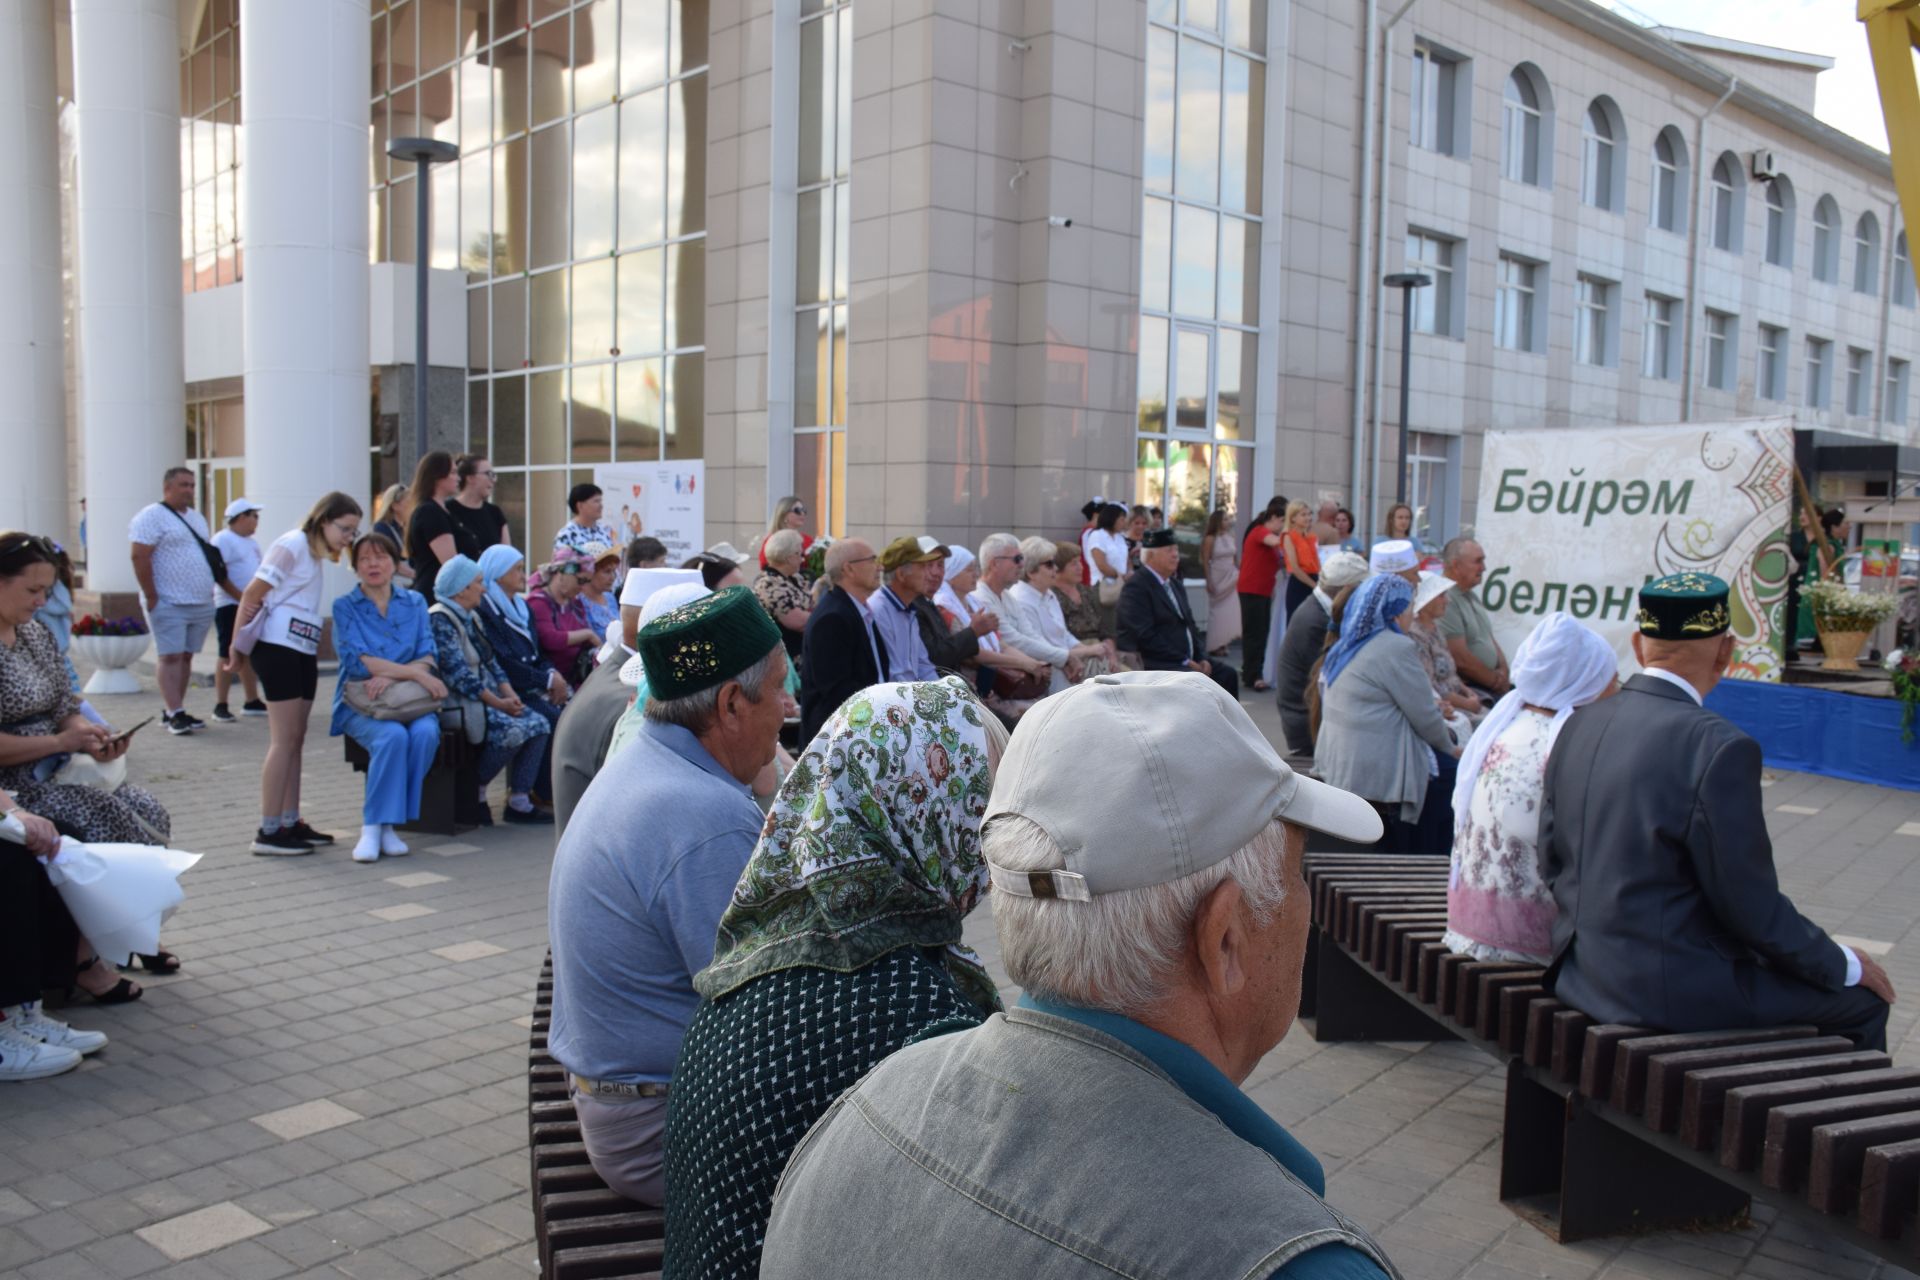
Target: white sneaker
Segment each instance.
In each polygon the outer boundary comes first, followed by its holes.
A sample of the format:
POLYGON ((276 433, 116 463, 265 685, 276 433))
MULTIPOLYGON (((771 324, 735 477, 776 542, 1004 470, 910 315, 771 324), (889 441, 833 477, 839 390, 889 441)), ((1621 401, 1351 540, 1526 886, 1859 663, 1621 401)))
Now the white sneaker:
POLYGON ((3 1010, 7 1024, 26 1036, 49 1045, 74 1050, 84 1056, 96 1052, 109 1042, 105 1033, 75 1029, 45 1015, 39 1000, 3 1010))
POLYGON ((363 825, 362 833, 351 854, 354 861, 365 863, 377 862, 381 854, 381 828, 377 825, 363 825))
POLYGON ((9 1020, 0 1023, 0 1081, 18 1082, 46 1078, 73 1070, 81 1064, 82 1055, 76 1050, 42 1042, 23 1033, 9 1020))
POLYGON ((407 856, 411 849, 402 841, 393 825, 384 825, 381 829, 379 852, 383 855, 391 857, 407 856))

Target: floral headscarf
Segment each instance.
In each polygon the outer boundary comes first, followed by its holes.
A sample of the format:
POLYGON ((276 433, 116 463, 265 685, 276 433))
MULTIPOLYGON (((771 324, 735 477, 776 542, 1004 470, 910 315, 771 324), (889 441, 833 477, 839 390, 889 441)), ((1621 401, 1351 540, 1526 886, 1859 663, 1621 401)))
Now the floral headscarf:
POLYGON ((848 699, 804 752, 773 803, 765 827, 719 925, 714 961, 693 980, 701 996, 715 998, 764 973, 803 965, 851 973, 902 947, 944 947, 947 969, 960 987, 986 1011, 1001 1008, 996 987, 975 953, 960 943, 962 923, 987 888, 987 868, 979 846, 979 830, 991 784, 985 711, 957 677, 935 681, 873 685, 848 699))
POLYGON ((1370 578, 1357 589, 1346 605, 1337 640, 1324 659, 1320 680, 1323 688, 1329 688, 1361 648, 1383 631, 1401 632, 1396 620, 1413 604, 1414 588, 1396 573, 1382 573, 1370 578))

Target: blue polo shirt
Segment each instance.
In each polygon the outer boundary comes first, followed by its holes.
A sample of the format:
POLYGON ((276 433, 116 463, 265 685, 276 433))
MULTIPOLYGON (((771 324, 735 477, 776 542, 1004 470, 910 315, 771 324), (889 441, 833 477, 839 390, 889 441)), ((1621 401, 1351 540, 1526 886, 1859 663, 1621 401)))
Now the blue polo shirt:
POLYGON ((889 587, 884 587, 867 601, 874 623, 886 646, 891 671, 882 674, 882 681, 930 681, 938 678, 938 672, 932 663, 919 628, 918 618, 889 587))
POLYGON ((712 961, 718 923, 755 845, 764 818, 746 785, 733 778, 687 729, 646 721, 625 750, 609 757, 580 800, 556 849, 550 880, 549 931, 555 977, 548 1052, 571 1072, 592 1079, 639 1083, 670 1081, 684 1032, 700 1002, 691 978, 712 961))
MULTIPOLYGON (((1085 1025, 1117 1040, 1146 1057, 1169 1076, 1190 1099, 1216 1116, 1234 1135, 1265 1151, 1317 1196, 1325 1197, 1325 1176, 1321 1164, 1311 1153, 1200 1054, 1189 1046, 1119 1014, 1042 1001, 1023 994, 1018 1005, 1085 1025)), ((1368 1256, 1346 1244, 1332 1243, 1310 1249, 1269 1274, 1287 1280, 1385 1280, 1385 1274, 1368 1256)))

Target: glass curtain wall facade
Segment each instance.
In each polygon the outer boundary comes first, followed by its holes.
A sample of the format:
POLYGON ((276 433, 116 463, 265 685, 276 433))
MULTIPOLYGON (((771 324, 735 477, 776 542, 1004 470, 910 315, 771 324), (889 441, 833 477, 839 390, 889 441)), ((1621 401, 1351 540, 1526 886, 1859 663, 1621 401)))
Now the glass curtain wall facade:
POLYGON ((240 69, 237 21, 238 0, 209 0, 180 64, 181 138, 182 288, 187 293, 237 283, 241 273, 241 218, 239 185, 240 69))
POLYGON ((413 262, 414 165, 387 160, 384 147, 393 136, 431 136, 459 143, 462 159, 433 172, 430 263, 466 272, 468 290, 467 446, 492 458, 499 482, 494 498, 508 514, 517 543, 534 555, 566 520, 565 493, 598 463, 700 458, 703 454, 708 6, 705 0, 473 0, 398 0, 373 14, 374 79, 371 214, 375 260, 413 262))
POLYGON ((845 537, 849 263, 853 16, 850 0, 801 0, 795 307, 793 451, 795 492, 809 504, 813 528, 845 537))

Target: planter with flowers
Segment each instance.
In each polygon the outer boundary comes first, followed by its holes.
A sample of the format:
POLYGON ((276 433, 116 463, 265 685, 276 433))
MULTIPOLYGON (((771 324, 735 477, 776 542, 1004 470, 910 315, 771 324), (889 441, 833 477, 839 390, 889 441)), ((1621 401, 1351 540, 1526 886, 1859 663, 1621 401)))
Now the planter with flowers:
POLYGON ((1914 740, 1914 724, 1917 710, 1920 706, 1920 651, 1905 651, 1897 650, 1888 656, 1884 665, 1890 676, 1894 695, 1903 703, 1902 720, 1902 738, 1904 743, 1911 744, 1914 740))
POLYGON ((1846 587, 1842 582, 1829 580, 1812 583, 1805 589, 1804 597, 1813 615, 1825 657, 1821 669, 1833 671, 1855 671, 1859 669, 1858 656, 1865 647, 1874 629, 1896 611, 1899 599, 1891 593, 1869 593, 1846 587))
POLYGON ((95 668, 83 691, 87 695, 134 693, 142 691, 139 680, 128 668, 145 654, 150 644, 150 636, 145 622, 136 616, 109 620, 88 614, 76 620, 72 626, 71 649, 73 655, 95 668))

